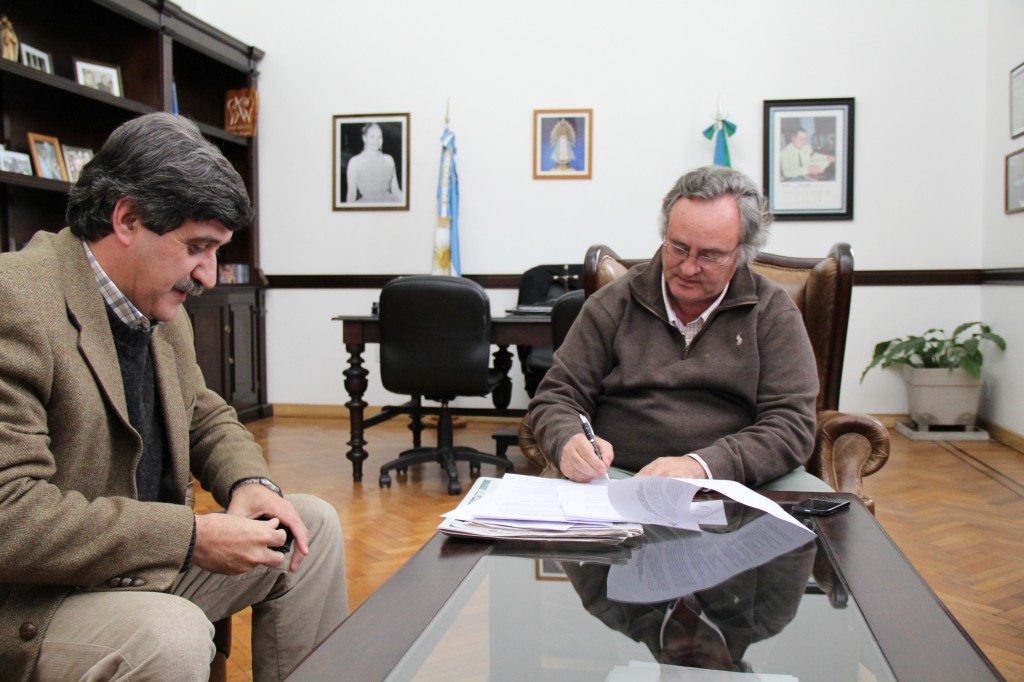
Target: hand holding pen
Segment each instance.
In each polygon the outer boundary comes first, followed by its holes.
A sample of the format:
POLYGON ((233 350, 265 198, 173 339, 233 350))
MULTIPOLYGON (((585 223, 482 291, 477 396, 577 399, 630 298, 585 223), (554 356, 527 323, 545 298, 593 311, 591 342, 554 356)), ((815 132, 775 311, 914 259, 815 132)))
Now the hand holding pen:
MULTIPOLYGON (((580 413, 579 416, 582 423, 583 431, 593 448, 595 454, 600 462, 605 462, 590 423, 584 414, 580 413)), ((607 469, 604 473, 604 478, 608 478, 607 469)))

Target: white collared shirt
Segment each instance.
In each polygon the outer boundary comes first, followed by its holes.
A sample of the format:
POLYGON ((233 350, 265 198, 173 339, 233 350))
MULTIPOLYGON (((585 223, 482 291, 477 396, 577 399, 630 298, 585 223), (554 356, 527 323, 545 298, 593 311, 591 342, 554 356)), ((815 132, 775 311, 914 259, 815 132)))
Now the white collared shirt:
MULTIPOLYGON (((728 282, 719 296, 702 314, 689 323, 683 324, 676 314, 669 300, 667 284, 663 276, 662 283, 663 301, 670 324, 678 330, 684 337, 688 347, 690 345, 713 311, 719 306, 727 292, 729 284, 728 282)), ((714 478, 706 462, 696 453, 687 454, 699 463, 709 480, 714 478)))

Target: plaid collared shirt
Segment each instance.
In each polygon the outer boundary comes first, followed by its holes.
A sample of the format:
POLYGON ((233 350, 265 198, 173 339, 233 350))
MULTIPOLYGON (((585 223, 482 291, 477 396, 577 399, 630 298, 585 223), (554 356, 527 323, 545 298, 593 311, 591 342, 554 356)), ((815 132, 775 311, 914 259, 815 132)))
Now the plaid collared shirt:
POLYGON ((711 314, 721 303, 728 289, 728 282, 719 296, 699 317, 686 324, 682 323, 676 314, 669 300, 667 284, 663 276, 662 281, 663 299, 670 324, 683 334, 686 341, 687 346, 691 345, 695 337, 707 320, 711 314))
POLYGON ((120 320, 133 329, 141 329, 149 333, 155 325, 141 313, 110 279, 96 259, 87 242, 83 240, 82 242, 88 261, 98 285, 102 296, 107 305, 112 309, 120 320))

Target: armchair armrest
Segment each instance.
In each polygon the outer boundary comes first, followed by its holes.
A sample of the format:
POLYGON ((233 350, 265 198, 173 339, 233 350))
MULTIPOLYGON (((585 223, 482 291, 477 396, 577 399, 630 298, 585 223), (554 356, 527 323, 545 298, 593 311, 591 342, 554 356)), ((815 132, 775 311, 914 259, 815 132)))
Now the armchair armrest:
POLYGON ((518 445, 523 454, 530 463, 542 469, 540 476, 548 478, 559 478, 563 477, 554 462, 546 456, 537 443, 534 436, 530 422, 530 412, 526 413, 520 424, 518 436, 518 445))
POLYGON ((843 413, 829 410, 818 413, 814 451, 806 466, 808 472, 821 479, 839 492, 846 492, 858 495, 869 509, 874 513, 874 501, 863 494, 862 478, 879 470, 885 463, 889 455, 890 445, 888 431, 878 419, 866 414, 843 413))

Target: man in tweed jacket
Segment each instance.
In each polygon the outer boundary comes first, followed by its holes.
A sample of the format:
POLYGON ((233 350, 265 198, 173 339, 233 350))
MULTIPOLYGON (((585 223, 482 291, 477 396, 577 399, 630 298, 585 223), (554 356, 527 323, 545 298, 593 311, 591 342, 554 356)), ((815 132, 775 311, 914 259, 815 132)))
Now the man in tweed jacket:
POLYGON ((70 192, 67 228, 57 234, 40 232, 22 252, 0 255, 0 545, 0 665, 5 679, 205 679, 214 653, 211 622, 253 605, 253 663, 255 679, 280 679, 343 619, 347 610, 342 542, 335 509, 312 496, 279 494, 257 444, 226 403, 206 387, 197 364, 189 318, 179 310, 186 296, 216 285, 216 250, 252 220, 252 210, 241 178, 191 121, 161 112, 134 119, 117 128, 70 192), (192 474, 228 512, 196 516, 186 503, 192 474), (285 544, 285 526, 295 537, 290 553, 272 549, 285 544))

